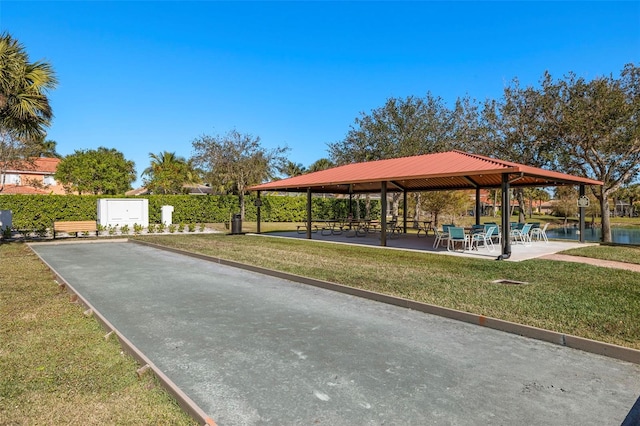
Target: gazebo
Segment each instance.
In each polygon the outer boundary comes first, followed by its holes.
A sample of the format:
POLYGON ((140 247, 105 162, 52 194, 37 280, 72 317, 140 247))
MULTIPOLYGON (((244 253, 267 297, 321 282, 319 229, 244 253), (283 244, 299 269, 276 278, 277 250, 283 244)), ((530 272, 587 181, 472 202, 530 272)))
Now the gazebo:
MULTIPOLYGON (((407 205, 407 193, 411 192, 453 190, 476 190, 476 212, 480 210, 480 190, 498 188, 502 189, 502 206, 511 206, 510 189, 522 187, 539 187, 573 185, 578 185, 580 197, 585 197, 585 185, 603 185, 604 182, 455 150, 446 152, 350 164, 316 172, 253 186, 248 189, 256 192, 259 200, 262 191, 307 192, 307 238, 311 239, 311 200, 314 193, 354 194, 365 193, 379 193, 382 201, 386 200, 388 192, 402 192, 405 206, 407 205)), ((509 233, 509 215, 502 214, 502 253, 498 259, 505 259, 511 256, 509 233)), ((584 242, 585 215, 583 204, 580 208, 580 241, 584 242)), ((381 202, 381 216, 382 228, 386 229, 387 203, 381 202)), ((381 236, 381 245, 386 246, 386 236, 384 231, 381 236)), ((258 201, 258 229, 260 233, 260 202, 258 201)), ((404 212, 405 233, 407 220, 407 208, 404 212)), ((476 213, 476 224, 480 223, 480 215, 476 213)))

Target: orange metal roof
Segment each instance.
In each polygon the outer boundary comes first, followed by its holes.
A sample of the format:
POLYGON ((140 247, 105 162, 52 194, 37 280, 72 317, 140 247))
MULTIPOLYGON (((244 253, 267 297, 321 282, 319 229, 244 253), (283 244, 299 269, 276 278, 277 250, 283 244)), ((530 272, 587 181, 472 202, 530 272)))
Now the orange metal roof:
POLYGON ((338 193, 379 192, 381 188, 381 182, 388 182, 388 191, 415 191, 448 190, 483 188, 497 188, 501 186, 502 175, 508 173, 512 187, 574 185, 582 184, 591 185, 603 185, 603 182, 482 156, 459 151, 446 152, 351 164, 254 186, 249 190, 272 191, 286 191, 290 192, 305 191, 309 188, 314 192, 338 193))

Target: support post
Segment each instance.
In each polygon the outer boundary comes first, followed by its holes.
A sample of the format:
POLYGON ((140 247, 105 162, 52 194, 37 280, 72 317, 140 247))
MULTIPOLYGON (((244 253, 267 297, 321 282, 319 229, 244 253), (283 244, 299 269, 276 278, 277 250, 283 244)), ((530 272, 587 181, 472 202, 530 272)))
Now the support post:
MULTIPOLYGON (((585 228, 585 207, 579 207, 579 230, 580 234, 579 237, 579 242, 584 244, 585 240, 584 236, 585 228)), ((579 197, 584 197, 585 195, 585 186, 586 185, 583 184, 579 185, 579 197)))
POLYGON ((505 172, 502 176, 502 182, 501 186, 502 194, 502 244, 502 254, 496 260, 501 260, 508 259, 511 255, 510 228, 510 192, 509 175, 505 172))
POLYGON ((257 191, 256 206, 257 209, 256 214, 257 220, 256 233, 259 234, 261 233, 261 206, 262 202, 261 197, 261 191, 257 191))
POLYGON ((480 225, 481 213, 480 211, 481 207, 480 198, 480 187, 476 187, 475 202, 475 221, 476 225, 480 225))
POLYGON ((311 240, 312 236, 311 228, 312 224, 312 197, 311 188, 307 188, 307 201, 306 228, 307 232, 306 233, 306 238, 311 240))
POLYGON ((406 234, 407 232, 407 221, 408 217, 407 200, 407 192, 405 189, 403 192, 403 233, 406 234))
POLYGON ((353 219, 354 218, 353 213, 353 198, 352 185, 350 185, 349 188, 349 206, 348 217, 353 219))
POLYGON ((387 181, 381 183, 381 242, 381 246, 386 246, 387 211, 387 181))

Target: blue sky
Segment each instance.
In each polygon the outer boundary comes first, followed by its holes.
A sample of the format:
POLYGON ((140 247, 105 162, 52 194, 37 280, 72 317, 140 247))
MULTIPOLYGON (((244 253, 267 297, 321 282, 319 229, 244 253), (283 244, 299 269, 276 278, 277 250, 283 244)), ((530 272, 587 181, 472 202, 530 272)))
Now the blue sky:
POLYGON ((458 97, 468 95, 474 99, 499 98, 505 86, 517 77, 523 85, 536 85, 546 69, 559 78, 571 71, 588 79, 603 75, 618 75, 626 63, 640 60, 640 2, 348 2, 86 1, 1 1, 0 26, 24 44, 32 60, 45 60, 53 66, 61 83, 50 95, 55 117, 47 138, 57 141, 60 154, 69 155, 77 149, 116 148, 135 163, 139 174, 150 164, 148 154, 167 150, 188 158, 192 153, 191 141, 198 136, 223 134, 232 129, 260 137, 264 147, 289 146, 289 159, 306 166, 327 155, 327 144, 343 139, 359 114, 382 106, 388 97, 424 96, 428 91, 452 105, 458 97))

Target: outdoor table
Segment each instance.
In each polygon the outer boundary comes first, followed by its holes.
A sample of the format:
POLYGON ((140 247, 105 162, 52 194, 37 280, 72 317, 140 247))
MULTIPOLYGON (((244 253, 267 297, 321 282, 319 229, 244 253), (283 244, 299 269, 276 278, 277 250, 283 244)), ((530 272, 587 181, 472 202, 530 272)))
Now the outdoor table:
POLYGON ((352 235, 351 232, 347 232, 346 237, 363 237, 367 234, 369 226, 370 220, 349 220, 343 225, 343 229, 346 228, 350 231, 354 231, 352 235))
POLYGON ((418 237, 420 237, 420 235, 421 231, 425 233, 425 237, 428 236, 429 231, 431 231, 435 234, 435 230, 433 226, 433 221, 422 221, 423 225, 422 227, 418 226, 418 237))
POLYGON ((321 235, 325 236, 332 235, 338 235, 342 233, 342 220, 331 219, 329 220, 317 220, 316 222, 321 223, 321 235))

